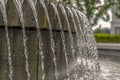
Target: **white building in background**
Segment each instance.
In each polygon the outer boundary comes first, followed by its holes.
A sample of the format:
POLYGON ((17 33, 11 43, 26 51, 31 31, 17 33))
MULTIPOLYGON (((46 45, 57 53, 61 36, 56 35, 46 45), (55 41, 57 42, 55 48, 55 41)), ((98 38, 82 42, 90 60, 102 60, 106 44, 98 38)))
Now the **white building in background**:
POLYGON ((113 15, 112 15, 111 28, 111 34, 120 34, 120 19, 119 19, 113 15))
MULTIPOLYGON (((118 19, 113 13, 112 15, 111 28, 111 34, 120 34, 120 19, 118 19)), ((115 11, 116 9, 115 5, 112 10, 114 13, 114 9, 115 11)))

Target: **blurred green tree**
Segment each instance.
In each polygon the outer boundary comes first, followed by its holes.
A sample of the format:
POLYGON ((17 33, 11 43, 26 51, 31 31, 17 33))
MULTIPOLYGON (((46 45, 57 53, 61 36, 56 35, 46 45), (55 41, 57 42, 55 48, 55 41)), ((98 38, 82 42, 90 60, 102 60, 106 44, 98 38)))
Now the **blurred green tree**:
POLYGON ((113 3, 114 1, 114 5, 112 7, 113 11, 112 9, 113 15, 114 13, 116 17, 120 18, 120 0, 112 0, 113 3))
MULTIPOLYGON (((105 0, 103 4, 101 1, 102 0, 49 0, 52 1, 58 1, 60 3, 67 5, 73 6, 77 8, 85 14, 87 14, 85 15, 89 18, 88 19, 92 25, 96 25, 100 19, 104 20, 105 21, 109 21, 110 17, 109 13, 108 12, 108 11, 114 3, 113 0, 105 0)), ((116 14, 118 14, 117 12, 116 14)), ((120 3, 120 0, 119 1, 120 3)))
POLYGON ((110 19, 110 13, 109 15, 108 10, 113 9, 112 12, 114 14, 119 18, 120 18, 120 0, 103 0, 104 2, 103 3, 101 2, 102 0, 47 0, 50 1, 56 1, 65 5, 73 6, 77 8, 85 14, 87 14, 85 15, 89 18, 88 19, 92 25, 96 25, 100 19, 104 20, 105 21, 109 21, 110 19))

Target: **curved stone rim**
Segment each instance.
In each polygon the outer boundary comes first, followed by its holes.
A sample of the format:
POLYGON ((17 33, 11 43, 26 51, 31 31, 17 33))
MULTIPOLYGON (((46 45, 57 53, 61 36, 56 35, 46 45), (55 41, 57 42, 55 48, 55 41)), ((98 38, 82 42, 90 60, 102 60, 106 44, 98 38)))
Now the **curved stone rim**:
MULTIPOLYGON (((15 5, 12 4, 14 4, 13 1, 7 0, 5 1, 7 2, 6 5, 7 12, 8 22, 8 26, 10 27, 14 27, 12 26, 17 27, 21 26, 21 24, 18 16, 17 9, 16 11, 15 5)), ((24 18, 26 28, 27 27, 34 27, 36 26, 34 21, 33 20, 33 15, 32 11, 29 6, 28 3, 23 0, 22 1, 22 6, 24 18)), ((47 16, 43 13, 45 12, 42 7, 39 3, 37 3, 38 0, 34 0, 37 2, 35 2, 36 6, 35 4, 37 11, 38 17, 38 21, 41 29, 42 28, 48 28, 48 21, 45 22, 45 20, 47 20, 45 16, 47 16)), ((56 5, 56 6, 61 16, 60 17, 63 22, 62 21, 62 25, 64 25, 64 29, 65 31, 68 30, 66 26, 68 25, 66 25, 66 21, 64 21, 64 19, 63 15, 60 11, 59 8, 59 4, 56 5)), ((47 6, 47 10, 49 11, 53 11, 51 7, 50 9, 51 6, 50 3, 45 6, 47 6)), ((52 29, 60 30, 59 29, 57 26, 59 25, 55 25, 53 23, 52 27, 53 25, 52 29)), ((73 7, 69 7, 76 10, 77 11, 86 18, 86 16, 81 12, 75 8, 73 7)), ((53 18, 53 22, 54 21, 56 21, 54 18, 57 16, 53 13, 55 12, 51 13, 55 15, 53 15, 55 17, 53 17, 51 17, 50 13, 49 16, 51 18, 53 18)), ((0 20, 0 25, 3 25, 4 27, 4 24, 2 20, 0 20)), ((75 31, 71 25, 72 32, 76 32, 75 31)), ((71 14, 70 16, 68 12, 67 15, 69 17, 71 17, 71 14)), ((64 6, 66 10, 67 10, 66 7, 67 6, 64 6)), ((57 24, 57 22, 55 23, 57 24)))

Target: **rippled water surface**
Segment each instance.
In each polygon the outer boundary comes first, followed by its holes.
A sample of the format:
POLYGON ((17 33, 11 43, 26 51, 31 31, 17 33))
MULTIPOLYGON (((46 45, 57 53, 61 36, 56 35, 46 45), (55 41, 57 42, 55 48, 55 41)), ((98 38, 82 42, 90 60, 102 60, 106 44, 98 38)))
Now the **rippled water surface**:
POLYGON ((102 80, 120 80, 120 54, 116 54, 118 55, 99 55, 100 57, 100 62, 101 68, 102 72, 101 70, 102 74, 102 80))

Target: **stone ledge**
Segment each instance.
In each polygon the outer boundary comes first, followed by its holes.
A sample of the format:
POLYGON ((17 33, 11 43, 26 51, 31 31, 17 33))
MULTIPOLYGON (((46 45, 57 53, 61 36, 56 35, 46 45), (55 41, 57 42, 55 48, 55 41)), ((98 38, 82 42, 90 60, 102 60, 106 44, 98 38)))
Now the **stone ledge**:
POLYGON ((97 47, 98 49, 102 49, 115 50, 120 50, 120 43, 97 43, 97 47))
MULTIPOLYGON (((8 26, 10 27, 14 27, 12 26, 16 27, 20 27, 21 25, 21 24, 17 10, 14 3, 12 2, 14 1, 8 0, 8 2, 6 4, 7 17, 8 21, 8 26)), ((24 23, 25 27, 34 27, 36 26, 32 10, 30 7, 30 6, 27 1, 28 0, 25 0, 22 7, 23 15, 24 19, 24 23)), ((50 28, 47 26, 49 26, 46 16, 45 12, 42 6, 42 4, 41 6, 38 2, 36 5, 36 9, 38 18, 38 23, 40 27, 40 29, 43 28, 50 28)), ((47 6, 47 8, 49 16, 52 29, 60 30, 58 21, 55 13, 53 7, 49 4, 45 5, 47 6)), ((59 13, 63 29, 63 30, 67 31, 65 30, 68 30, 67 23, 63 14, 59 6, 57 4, 56 6, 57 8, 59 13)), ((69 18, 70 26, 72 32, 75 32, 75 30, 73 26, 74 26, 72 20, 71 20, 72 18, 70 14, 68 12, 65 6, 65 10, 67 11, 67 17, 69 18)), ((3 26, 4 24, 1 12, 0 10, 0 26, 3 26)), ((77 23, 79 22, 75 21, 76 24, 79 24, 77 23)), ((74 16, 75 18, 75 15, 74 16)))

